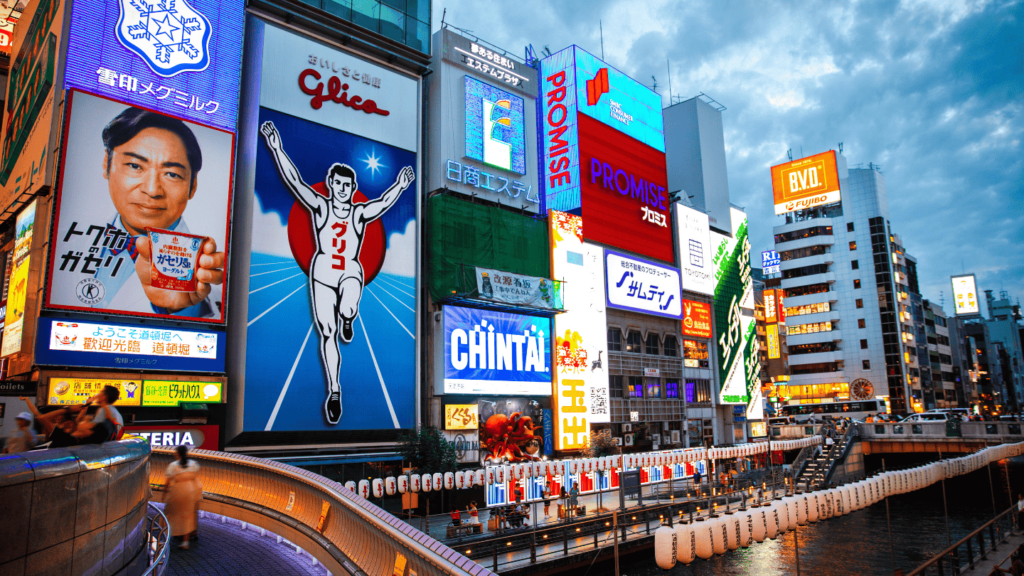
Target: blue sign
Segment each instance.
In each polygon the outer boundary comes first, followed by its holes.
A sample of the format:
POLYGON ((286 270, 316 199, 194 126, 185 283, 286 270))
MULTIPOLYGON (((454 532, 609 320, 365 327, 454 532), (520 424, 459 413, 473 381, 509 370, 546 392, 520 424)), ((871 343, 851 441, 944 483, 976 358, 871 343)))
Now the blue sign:
POLYGON ((541 212, 551 209, 567 212, 581 208, 581 192, 580 183, 577 97, 574 50, 572 46, 544 59, 541 63, 541 90, 540 94, 542 118, 540 137, 541 163, 539 168, 540 180, 545 191, 541 196, 541 212))
POLYGON ((450 306, 444 306, 445 367, 444 393, 510 395, 551 395, 551 323, 549 318, 450 306))
POLYGON ((762 270, 764 275, 772 274, 776 274, 780 273, 780 266, 781 262, 780 257, 777 251, 771 250, 762 252, 762 270))
POLYGON ((35 362, 40 365, 109 368, 133 370, 160 370, 221 373, 225 371, 226 334, 222 332, 208 332, 150 324, 99 323, 90 319, 58 319, 42 317, 38 319, 35 349, 35 362))
POLYGON ((64 89, 80 88, 121 101, 184 119, 234 132, 236 125, 245 8, 243 0, 74 0, 68 42, 64 89))
POLYGON ((526 174, 525 113, 524 99, 520 97, 477 80, 467 75, 465 79, 466 131, 466 156, 470 158, 501 169, 519 174, 526 174))
POLYGON ((553 455, 554 448, 553 431, 553 418, 551 409, 543 409, 543 424, 544 452, 545 456, 549 456, 553 455))

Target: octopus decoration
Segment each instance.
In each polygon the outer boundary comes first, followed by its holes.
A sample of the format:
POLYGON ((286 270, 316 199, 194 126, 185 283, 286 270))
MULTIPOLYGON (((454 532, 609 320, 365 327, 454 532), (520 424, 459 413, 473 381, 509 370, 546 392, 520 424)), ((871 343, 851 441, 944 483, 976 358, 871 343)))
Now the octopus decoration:
POLYGON ((489 458, 500 459, 506 459, 511 462, 538 460, 543 440, 542 436, 534 433, 541 426, 533 424, 533 419, 528 416, 523 416, 521 412, 515 412, 508 416, 501 414, 494 414, 487 419, 481 430, 482 446, 489 454, 489 458))

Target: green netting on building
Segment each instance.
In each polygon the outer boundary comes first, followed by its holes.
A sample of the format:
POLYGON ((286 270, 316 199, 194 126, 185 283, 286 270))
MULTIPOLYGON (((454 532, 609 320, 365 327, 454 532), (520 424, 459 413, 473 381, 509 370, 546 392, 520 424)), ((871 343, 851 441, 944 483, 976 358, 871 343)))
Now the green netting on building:
POLYGON ((430 292, 434 301, 457 295, 468 295, 476 291, 475 266, 490 268, 524 275, 550 277, 550 252, 547 221, 496 207, 477 204, 449 195, 438 195, 428 199, 427 248, 427 264, 430 292))

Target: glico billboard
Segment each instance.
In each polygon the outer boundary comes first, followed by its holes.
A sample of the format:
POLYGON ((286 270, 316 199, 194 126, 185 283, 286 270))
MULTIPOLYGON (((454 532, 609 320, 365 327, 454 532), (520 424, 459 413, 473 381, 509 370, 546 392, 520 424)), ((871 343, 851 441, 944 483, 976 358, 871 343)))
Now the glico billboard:
POLYGON ((827 152, 771 167, 775 214, 780 215, 790 212, 839 202, 841 198, 836 153, 831 150, 827 152))
POLYGON ((541 65, 542 130, 540 147, 543 167, 544 208, 583 215, 587 223, 585 240, 609 245, 668 262, 674 262, 671 220, 668 197, 661 99, 659 95, 578 47, 571 46, 543 60, 541 65))

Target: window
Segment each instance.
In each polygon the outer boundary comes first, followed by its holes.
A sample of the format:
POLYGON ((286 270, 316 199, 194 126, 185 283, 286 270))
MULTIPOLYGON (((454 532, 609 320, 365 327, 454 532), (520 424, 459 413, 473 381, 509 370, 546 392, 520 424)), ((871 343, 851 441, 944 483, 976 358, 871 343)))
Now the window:
POLYGON ((863 299, 856 299, 855 303, 857 309, 863 308, 863 299))
POLYGON ((857 249, 857 245, 856 241, 850 241, 849 244, 849 249, 852 251, 857 249))
POLYGON ((677 399, 679 398, 679 386, 678 382, 668 381, 665 385, 666 398, 677 399))
POLYGON ((830 287, 828 283, 819 283, 810 285, 786 289, 785 293, 787 297, 792 297, 823 293, 830 291, 830 287))
POLYGON ((684 339, 683 343, 684 349, 684 366, 691 368, 709 368, 709 354, 707 342, 694 340, 688 340, 684 339))
POLYGON ((670 335, 665 337, 664 348, 664 355, 671 357, 678 357, 677 339, 673 336, 670 335))
POLYGON ((819 264, 817 265, 813 265, 782 271, 782 277, 785 279, 795 278, 826 273, 830 270, 827 264, 819 264))
POLYGON ((824 303, 818 303, 786 308, 785 315, 788 317, 798 316, 817 313, 826 312, 830 311, 830 304, 826 302, 824 303))
POLYGON ((848 224, 847 222, 847 231, 850 232, 854 232, 854 224, 853 222, 849 222, 848 224))
POLYGON ((781 261, 788 261, 794 259, 803 258, 812 256, 823 255, 831 251, 830 247, 821 245, 781 252, 779 255, 781 261))
POLYGON ((861 349, 868 349, 868 340, 865 339, 861 339, 860 341, 860 345, 861 349))
POLYGON ((643 398, 643 378, 636 376, 628 376, 628 385, 626 397, 629 398, 643 398))
POLYGON ((660 378, 647 378, 646 383, 647 391, 646 398, 655 399, 661 399, 661 385, 660 378))
POLYGON ((637 331, 629 331, 627 335, 626 346, 626 352, 640 354, 643 349, 643 342, 640 333, 637 331))
POLYGON ((645 349, 645 353, 649 355, 659 355, 659 336, 656 332, 652 332, 647 335, 645 349))
POLYGON ((861 287, 861 280, 859 279, 854 279, 853 281, 854 289, 860 289, 861 287))
POLYGON ((608 331, 608 347, 609 351, 622 351, 621 331, 617 328, 610 328, 608 331))
POLYGON ((832 330, 832 321, 813 323, 795 326, 788 326, 787 331, 788 335, 810 334, 810 333, 827 332, 832 330))
POLYGON ((822 235, 833 235, 832 226, 819 226, 781 234, 775 235, 775 244, 822 235))
POLYGON ((789 355, 795 355, 831 352, 836 350, 836 344, 833 342, 825 342, 821 343, 800 345, 793 345, 788 347, 789 355))
POLYGON ((858 328, 861 329, 865 329, 866 327, 866 323, 865 319, 858 319, 858 328))
POLYGON ((686 401, 689 403, 707 403, 711 402, 711 390, 710 381, 706 379, 700 379, 692 380, 688 379, 685 383, 685 389, 686 401))
POLYGON ((864 370, 870 370, 870 360, 866 359, 862 361, 862 366, 864 370))
POLYGON ((855 270, 859 269, 859 261, 857 260, 852 260, 851 263, 851 268, 855 270))
POLYGON ((623 384, 624 376, 620 375, 611 375, 609 378, 609 385, 610 397, 615 398, 623 398, 623 384))
POLYGON ((791 366, 791 375, 807 374, 830 373, 840 371, 837 362, 830 362, 828 363, 818 363, 795 366, 791 366))

